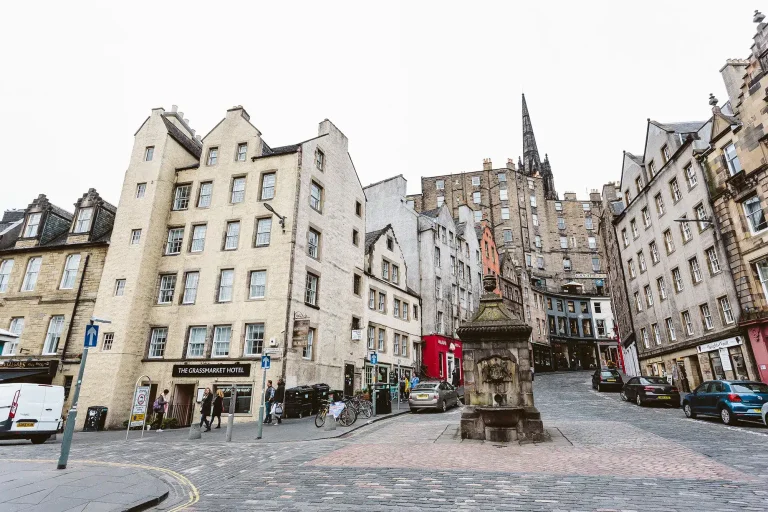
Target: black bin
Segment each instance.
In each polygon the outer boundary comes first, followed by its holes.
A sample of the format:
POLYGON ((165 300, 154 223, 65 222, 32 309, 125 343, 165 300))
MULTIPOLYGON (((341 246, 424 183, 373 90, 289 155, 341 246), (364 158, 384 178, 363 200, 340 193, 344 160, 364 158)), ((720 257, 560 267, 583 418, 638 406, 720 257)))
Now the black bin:
POLYGON ((292 417, 300 417, 311 415, 313 406, 314 394, 315 392, 313 388, 308 386, 297 386, 297 387, 286 389, 285 394, 284 412, 283 415, 285 418, 292 417))
POLYGON ((390 387, 385 384, 376 384, 376 414, 389 414, 392 412, 390 387))
POLYGON ((83 431, 101 431, 105 430, 108 408, 104 406, 90 406, 87 410, 83 431))
POLYGON ((343 390, 329 390, 329 398, 332 394, 333 398, 333 401, 336 402, 341 401, 344 397, 345 396, 343 390))
POLYGON ((318 384, 314 384, 312 387, 314 391, 312 407, 312 414, 316 414, 319 410, 323 402, 328 399, 329 395, 330 387, 326 384, 320 383, 318 384))

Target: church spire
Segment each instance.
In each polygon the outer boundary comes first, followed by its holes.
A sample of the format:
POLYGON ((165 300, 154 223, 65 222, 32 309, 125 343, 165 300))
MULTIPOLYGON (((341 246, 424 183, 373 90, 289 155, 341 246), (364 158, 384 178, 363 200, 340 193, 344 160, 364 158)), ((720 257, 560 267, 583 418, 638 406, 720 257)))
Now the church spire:
POLYGON ((526 101, 523 93, 522 98, 523 141, 523 159, 524 167, 523 172, 529 175, 532 175, 541 170, 541 163, 526 101))

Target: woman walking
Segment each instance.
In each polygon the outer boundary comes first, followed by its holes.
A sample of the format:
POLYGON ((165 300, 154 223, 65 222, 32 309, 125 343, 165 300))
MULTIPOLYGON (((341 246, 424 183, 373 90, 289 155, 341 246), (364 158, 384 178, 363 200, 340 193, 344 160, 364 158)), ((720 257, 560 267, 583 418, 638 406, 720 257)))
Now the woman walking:
POLYGON ((274 412, 273 416, 277 419, 277 423, 281 424, 282 420, 281 419, 283 412, 285 396, 285 382, 281 377, 278 381, 278 385, 276 390, 273 396, 273 408, 274 412))
POLYGON ((223 392, 220 388, 219 390, 217 390, 215 399, 213 401, 213 410, 212 415, 210 421, 211 426, 214 419, 218 419, 218 425, 214 428, 220 428, 221 424, 221 417, 223 409, 223 399, 224 397, 223 392))
POLYGON ((213 396, 211 392, 210 388, 205 388, 200 411, 201 415, 200 426, 206 425, 206 432, 211 430, 211 425, 207 418, 211 412, 212 398, 213 396))

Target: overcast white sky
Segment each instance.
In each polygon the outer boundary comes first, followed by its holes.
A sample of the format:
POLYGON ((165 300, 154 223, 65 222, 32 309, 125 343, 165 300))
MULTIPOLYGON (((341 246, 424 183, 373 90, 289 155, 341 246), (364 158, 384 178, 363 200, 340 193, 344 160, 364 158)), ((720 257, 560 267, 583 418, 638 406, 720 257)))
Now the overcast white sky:
POLYGON ((0 28, 3 65, 0 83, 0 134, 5 148, 0 170, 0 209, 24 207, 41 192, 67 210, 90 187, 96 187, 103 197, 116 204, 135 132, 153 107, 177 104, 199 133, 207 133, 233 105, 242 104, 272 147, 297 142, 316 135, 317 123, 328 117, 350 138, 350 152, 364 185, 402 172, 409 181, 410 192, 419 192, 421 176, 481 169, 483 158, 492 158, 496 168, 521 154, 521 91, 526 94, 541 156, 548 152, 559 192, 585 190, 619 178, 622 149, 642 153, 647 117, 665 122, 703 120, 709 116, 708 94, 713 91, 722 102, 727 98, 718 71, 728 57, 747 57, 755 28, 751 20, 757 2, 670 1, 598 2, 380 2, 376 9, 371 2, 132 2, 14 2, 4 5, 0 28))

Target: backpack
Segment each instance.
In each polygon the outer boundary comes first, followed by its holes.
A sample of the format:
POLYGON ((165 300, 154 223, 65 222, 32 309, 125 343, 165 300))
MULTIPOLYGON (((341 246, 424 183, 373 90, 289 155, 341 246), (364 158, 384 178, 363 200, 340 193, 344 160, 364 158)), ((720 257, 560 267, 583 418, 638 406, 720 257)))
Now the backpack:
POLYGON ((160 398, 156 399, 153 405, 153 411, 156 412, 160 412, 164 411, 164 406, 159 403, 159 399, 160 398))

